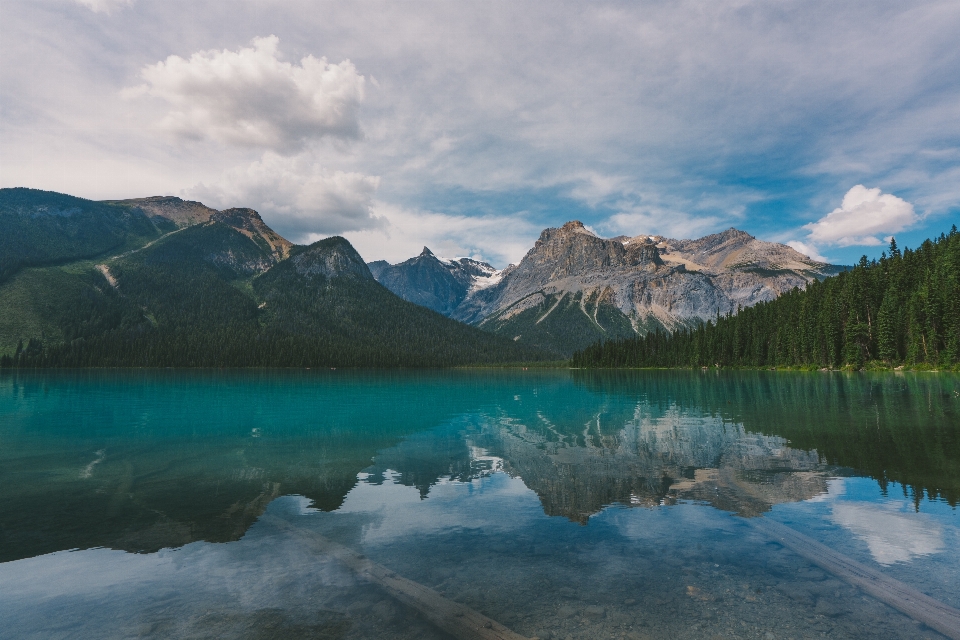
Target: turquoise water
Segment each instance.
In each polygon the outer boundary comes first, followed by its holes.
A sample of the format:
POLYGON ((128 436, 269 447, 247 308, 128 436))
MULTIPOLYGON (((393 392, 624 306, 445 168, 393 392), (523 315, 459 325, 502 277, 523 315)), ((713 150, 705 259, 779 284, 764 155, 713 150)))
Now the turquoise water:
POLYGON ((758 522, 775 521, 952 607, 960 608, 960 517, 960 377, 941 374, 643 372, 621 373, 457 371, 376 373, 343 371, 262 372, 101 371, 0 374, 0 636, 14 638, 443 638, 472 636, 425 613, 390 586, 372 580, 330 549, 349 549, 446 602, 458 603, 528 638, 891 638, 943 636, 776 541, 758 522))

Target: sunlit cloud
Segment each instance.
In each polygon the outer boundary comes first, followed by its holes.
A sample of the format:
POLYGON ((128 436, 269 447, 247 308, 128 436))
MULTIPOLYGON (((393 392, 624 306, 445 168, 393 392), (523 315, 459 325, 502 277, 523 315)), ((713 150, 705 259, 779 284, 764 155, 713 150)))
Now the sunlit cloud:
POLYGON ((830 263, 831 259, 822 255, 816 247, 810 244, 794 240, 786 242, 786 244, 800 253, 816 261, 826 263, 830 263))
POLYGON ((876 246, 884 243, 877 235, 889 236, 912 226, 919 220, 912 204, 892 194, 883 194, 879 188, 868 189, 862 185, 856 185, 850 189, 844 197, 841 206, 817 221, 804 226, 809 232, 809 238, 814 243, 824 243, 845 246, 857 245, 876 246))
POLYGON ((723 218, 716 215, 694 215, 674 210, 655 207, 638 207, 627 209, 613 215, 601 226, 608 236, 621 235, 633 236, 642 234, 659 235, 679 239, 697 237, 708 232, 722 222, 723 218))
POLYGON ((187 139, 211 139, 236 145, 283 150, 299 149, 307 142, 326 136, 345 138, 360 138, 359 107, 364 97, 364 79, 349 60, 334 64, 328 63, 326 58, 305 57, 297 64, 281 61, 278 37, 254 38, 251 46, 237 51, 215 50, 200 51, 185 59, 175 55, 142 69, 139 75, 146 83, 124 90, 124 97, 152 96, 167 102, 171 108, 159 125, 163 130, 187 139))

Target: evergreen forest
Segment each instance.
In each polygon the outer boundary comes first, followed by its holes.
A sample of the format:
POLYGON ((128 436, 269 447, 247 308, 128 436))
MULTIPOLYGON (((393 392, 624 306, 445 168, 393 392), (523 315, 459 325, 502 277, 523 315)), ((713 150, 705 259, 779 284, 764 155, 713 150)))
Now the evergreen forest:
POLYGON ((804 291, 798 288, 775 299, 674 333, 654 331, 640 337, 599 342, 573 354, 573 367, 740 367, 861 368, 867 367, 960 368, 960 235, 955 224, 948 234, 924 242, 917 248, 900 251, 894 239, 878 261, 863 257, 855 267, 832 278, 812 282, 804 291))

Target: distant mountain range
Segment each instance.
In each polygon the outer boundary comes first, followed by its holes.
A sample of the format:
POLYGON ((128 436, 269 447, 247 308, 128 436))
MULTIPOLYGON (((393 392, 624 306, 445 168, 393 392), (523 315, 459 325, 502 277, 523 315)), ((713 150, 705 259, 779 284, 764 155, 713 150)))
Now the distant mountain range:
POLYGON ((467 258, 449 259, 436 257, 426 246, 420 255, 393 266, 381 260, 370 264, 373 275, 381 284, 405 299, 524 344, 540 347, 565 356, 599 340, 642 335, 657 328, 669 331, 737 311, 761 301, 768 301, 793 288, 839 273, 845 268, 817 262, 785 245, 761 241, 736 228, 694 240, 676 240, 658 236, 599 238, 576 220, 557 228, 547 229, 519 263, 497 272, 491 265, 467 258))
POLYGON ((0 275, 0 366, 434 366, 539 360, 556 356, 467 325, 401 299, 376 282, 367 266, 347 240, 334 236, 307 246, 295 246, 268 227, 252 209, 213 210, 199 203, 172 198, 95 202, 56 193, 25 189, 0 189, 0 243, 3 259, 0 275))
POLYGON ((844 269, 814 261, 784 245, 764 242, 736 229, 694 240, 674 240, 655 235, 601 239, 577 221, 545 230, 520 263, 501 270, 472 258, 442 259, 425 247, 419 256, 395 265, 379 260, 366 265, 347 240, 335 236, 306 247, 294 245, 271 229, 252 208, 220 211, 172 196, 96 202, 61 194, 27 189, 0 189, 0 356, 22 366, 349 366, 426 366, 564 358, 597 341, 645 334, 654 329, 672 330, 736 311, 844 269))

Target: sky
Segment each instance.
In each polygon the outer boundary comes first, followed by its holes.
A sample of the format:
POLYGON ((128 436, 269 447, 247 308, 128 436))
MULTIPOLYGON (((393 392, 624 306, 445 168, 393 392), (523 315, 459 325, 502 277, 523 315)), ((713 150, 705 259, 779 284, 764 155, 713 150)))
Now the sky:
POLYGON ((960 4, 956 0, 847 2, 808 0, 629 2, 362 2, 192 2, 136 0, 0 0, 0 187, 26 186, 101 200, 173 194, 218 208, 254 207, 271 227, 295 242, 306 243, 335 234, 347 237, 367 260, 403 261, 429 246, 437 255, 477 257, 500 267, 519 261, 543 230, 577 218, 601 236, 656 234, 686 239, 737 227, 761 239, 789 244, 814 258, 845 264, 880 255, 893 235, 901 247, 914 246, 960 222, 960 4))

